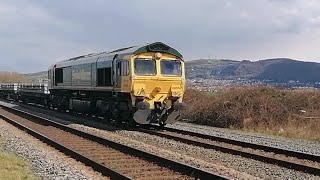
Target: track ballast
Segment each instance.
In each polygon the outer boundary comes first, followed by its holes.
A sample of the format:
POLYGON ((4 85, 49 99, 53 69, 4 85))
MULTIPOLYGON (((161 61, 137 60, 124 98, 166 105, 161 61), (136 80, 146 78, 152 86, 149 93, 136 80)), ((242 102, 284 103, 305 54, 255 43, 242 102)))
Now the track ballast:
POLYGON ((46 143, 56 148, 66 154, 82 162, 112 179, 197 179, 225 179, 227 178, 217 174, 203 170, 146 152, 133 148, 96 136, 71 128, 59 123, 19 110, 1 105, 0 114, 1 118, 34 136, 46 143))

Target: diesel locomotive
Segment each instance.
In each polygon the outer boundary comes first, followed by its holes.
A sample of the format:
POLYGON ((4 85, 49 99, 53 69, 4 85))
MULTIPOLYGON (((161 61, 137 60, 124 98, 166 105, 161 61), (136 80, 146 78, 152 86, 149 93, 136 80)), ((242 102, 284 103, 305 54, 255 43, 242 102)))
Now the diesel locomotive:
MULTIPOLYGON (((34 91, 28 90, 28 86, 14 84, 15 91, 11 93, 19 99, 25 101, 40 101, 44 106, 56 108, 63 111, 72 111, 101 116, 108 120, 112 119, 119 122, 123 122, 131 124, 152 124, 156 123, 162 126, 169 123, 173 123, 181 119, 181 111, 186 106, 182 103, 185 87, 185 70, 183 56, 175 49, 161 42, 157 42, 149 44, 129 47, 109 52, 105 52, 85 55, 76 57, 58 62, 50 67, 48 71, 48 86, 40 86, 44 93, 36 95, 34 91)), ((1 93, 5 92, 0 89, 1 93)))

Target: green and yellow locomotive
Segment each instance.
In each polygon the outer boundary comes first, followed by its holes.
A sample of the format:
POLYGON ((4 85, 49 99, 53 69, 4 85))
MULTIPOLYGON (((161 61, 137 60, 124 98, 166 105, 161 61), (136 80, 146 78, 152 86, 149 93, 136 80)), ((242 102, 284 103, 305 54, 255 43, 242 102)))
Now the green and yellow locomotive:
POLYGON ((162 126, 169 123, 173 123, 181 118, 181 110, 185 107, 182 101, 185 88, 185 72, 183 56, 176 50, 160 42, 156 42, 147 45, 124 48, 110 52, 105 52, 80 56, 59 62, 50 67, 48 72, 50 96, 47 103, 59 109, 87 113, 97 114, 103 116, 107 119, 113 119, 120 122, 124 122, 142 124, 147 124, 158 123, 162 126))

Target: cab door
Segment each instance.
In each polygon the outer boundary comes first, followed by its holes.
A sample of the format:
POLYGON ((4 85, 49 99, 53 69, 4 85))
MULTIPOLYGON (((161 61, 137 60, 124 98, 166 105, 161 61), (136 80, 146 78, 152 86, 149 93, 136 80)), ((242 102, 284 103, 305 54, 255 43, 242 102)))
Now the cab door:
POLYGON ((53 86, 54 82, 54 75, 53 70, 51 67, 48 71, 48 87, 50 90, 53 86))
POLYGON ((115 55, 112 62, 112 68, 113 90, 115 91, 116 89, 120 89, 121 87, 121 60, 118 59, 118 55, 115 55))
POLYGON ((116 86, 117 88, 121 88, 122 76, 122 71, 121 73, 122 66, 121 68, 122 63, 121 62, 123 61, 119 60, 116 60, 116 86))
POLYGON ((117 88, 121 89, 122 93, 124 91, 130 91, 129 83, 130 73, 129 61, 125 60, 123 60, 117 59, 115 62, 115 83, 114 87, 117 88))

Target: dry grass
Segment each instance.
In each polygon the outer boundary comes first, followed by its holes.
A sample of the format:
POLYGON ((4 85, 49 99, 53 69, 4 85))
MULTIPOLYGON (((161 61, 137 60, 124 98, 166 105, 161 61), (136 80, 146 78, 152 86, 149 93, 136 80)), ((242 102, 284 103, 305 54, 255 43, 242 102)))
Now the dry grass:
POLYGON ((225 127, 234 128, 280 135, 288 137, 306 139, 320 141, 320 91, 312 90, 298 90, 292 91, 288 90, 284 90, 268 87, 238 87, 221 92, 213 93, 200 92, 195 90, 187 90, 185 97, 185 101, 188 105, 185 114, 186 118, 194 120, 195 123, 221 127, 225 127))
POLYGON ((0 83, 25 83, 30 82, 30 79, 23 75, 13 72, 0 72, 0 83))
POLYGON ((9 153, 4 150, 1 143, 1 139, 0 142, 0 179, 21 180, 21 179, 28 180, 38 179, 33 173, 30 169, 29 165, 21 158, 15 155, 9 153))

